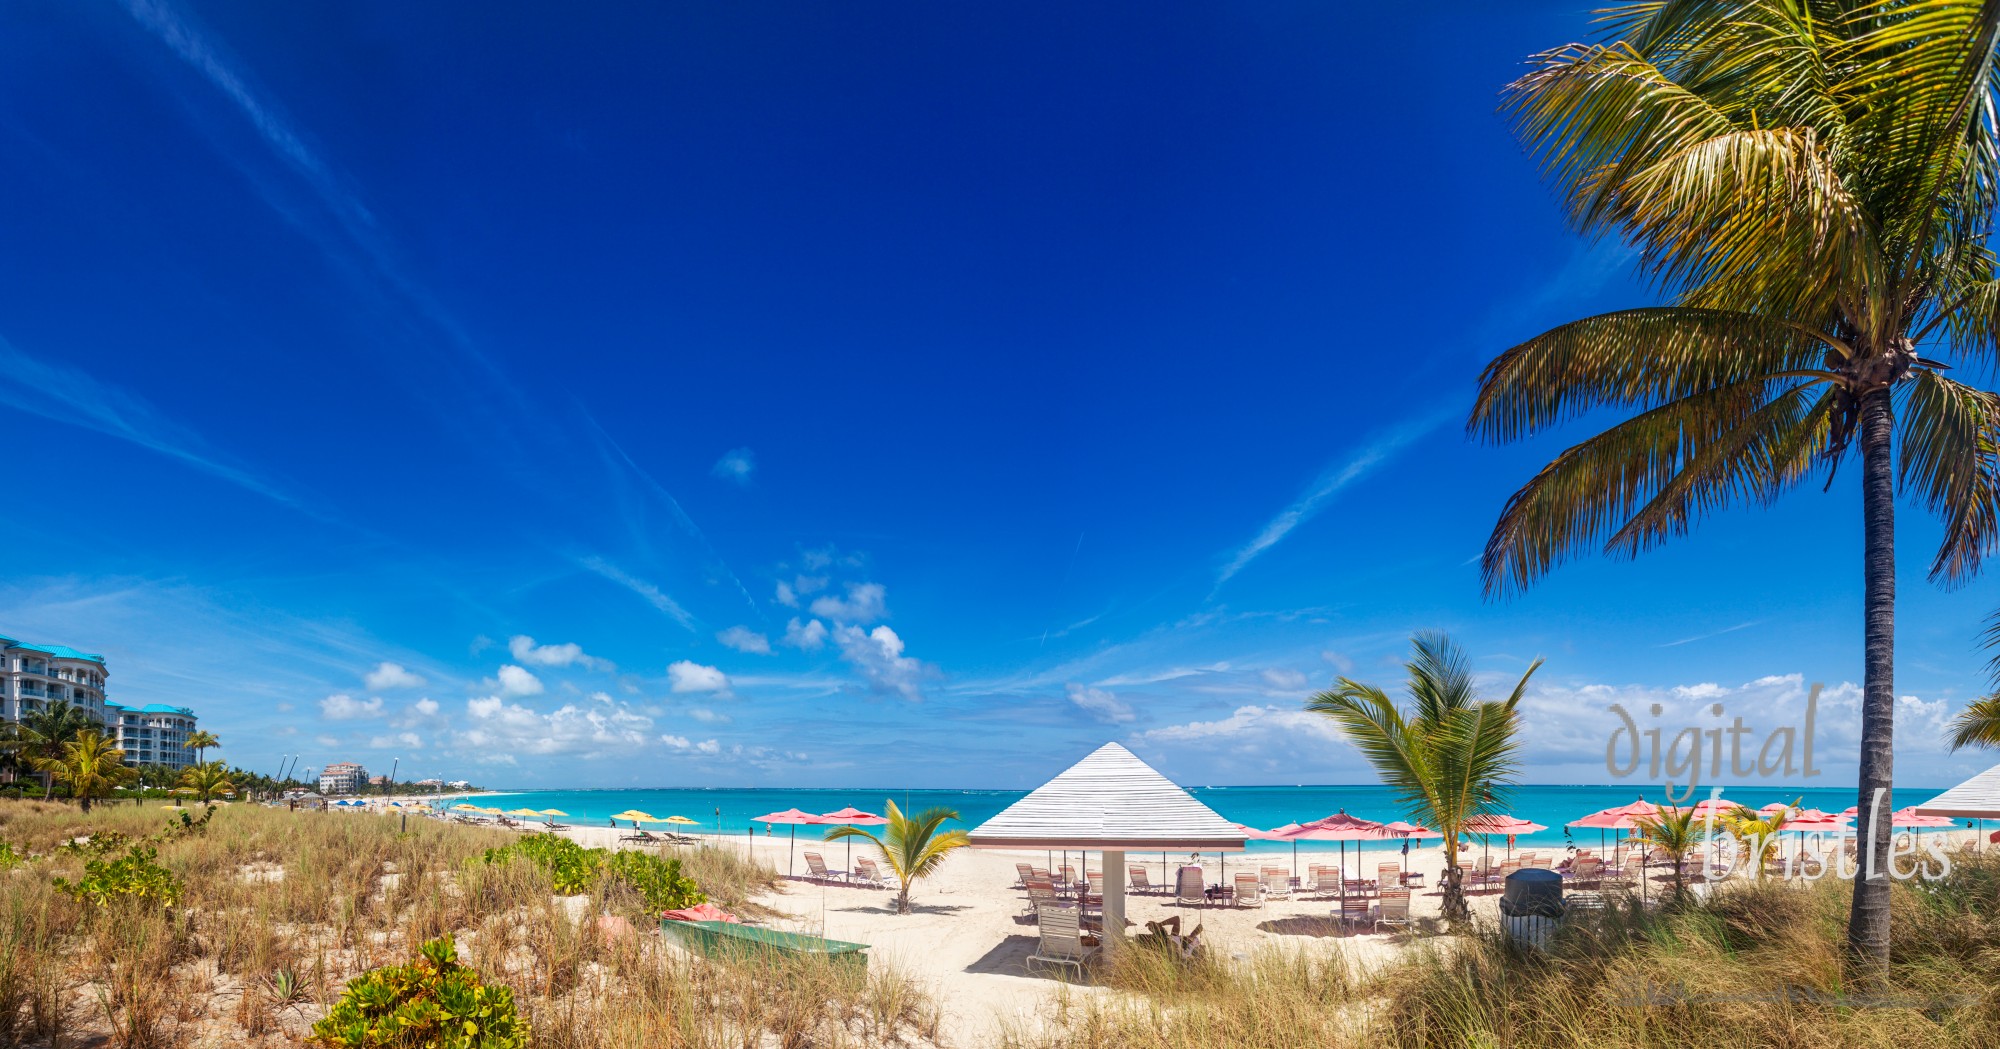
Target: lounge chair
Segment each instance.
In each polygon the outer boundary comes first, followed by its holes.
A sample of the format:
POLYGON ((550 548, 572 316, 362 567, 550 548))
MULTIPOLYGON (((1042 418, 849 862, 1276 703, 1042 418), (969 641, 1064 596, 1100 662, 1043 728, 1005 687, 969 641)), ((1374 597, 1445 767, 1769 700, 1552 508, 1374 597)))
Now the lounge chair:
POLYGON ((1314 867, 1312 871, 1313 877, 1313 892, 1323 898, 1340 896, 1342 887, 1340 873, 1337 868, 1327 867, 1314 867))
POLYGON ((1034 877, 1035 872, 1031 865, 1024 863, 1016 863, 1017 882, 1014 888, 1025 889, 1030 879, 1034 877))
POLYGON ((1271 868, 1265 868, 1262 873, 1263 890, 1266 897, 1278 897, 1289 898, 1291 891, 1290 878, 1288 873, 1283 869, 1271 868))
MULTIPOLYGON (((829 870, 820 854, 806 851, 803 855, 809 869, 808 880, 832 884, 836 879, 836 873, 829 870)), ((843 877, 846 872, 837 872, 843 877)))
POLYGON ((857 869, 852 878, 867 886, 886 889, 894 887, 891 878, 882 872, 873 861, 864 857, 857 861, 857 869))
POLYGON ((1408 929, 1410 925, 1410 889, 1387 889, 1381 890, 1381 897, 1374 923, 1374 928, 1379 929, 1385 926, 1408 929))
POLYGON ((1420 889, 1426 887, 1426 875, 1421 872, 1412 870, 1403 872, 1401 876, 1401 883, 1402 887, 1420 889))
POLYGON ((1057 890, 1066 892, 1074 890, 1079 884, 1074 867, 1065 864, 1060 866, 1058 871, 1057 890))
POLYGON ((1085 889, 1079 900, 1086 910, 1101 909, 1103 902, 1103 883, 1104 877, 1102 872, 1089 872, 1086 876, 1087 880, 1085 889))
POLYGON ((1378 873, 1377 884, 1379 890, 1386 890, 1392 888, 1400 888, 1403 884, 1400 864, 1394 863, 1383 863, 1378 865, 1378 873))
POLYGON ((1128 893, 1138 895, 1147 895, 1154 894, 1162 890, 1165 886, 1154 886, 1148 879, 1146 868, 1142 866, 1130 866, 1128 870, 1128 882, 1127 889, 1128 893))
POLYGON ((1031 970, 1035 965, 1075 967, 1081 979, 1084 964, 1097 953, 1098 947, 1083 944, 1080 908, 1060 906, 1044 906, 1038 911, 1037 920, 1040 936, 1036 951, 1025 960, 1024 967, 1031 970))
POLYGON ((1582 857, 1572 866, 1571 883, 1579 888, 1595 888, 1601 884, 1602 876, 1602 863, 1593 857, 1582 857))
POLYGON ((621 836, 618 840, 648 843, 661 843, 663 839, 643 830, 639 830, 634 833, 621 836))
POLYGON ((1175 893, 1177 902, 1183 905, 1207 905, 1209 901, 1206 894, 1204 870, 1198 866, 1189 865, 1178 868, 1175 893))
POLYGON ((1342 927, 1353 926, 1357 928, 1369 922, 1371 905, 1367 897, 1348 896, 1341 899, 1338 907, 1334 912, 1334 916, 1342 927))
POLYGON ((1235 877, 1234 905, 1239 906, 1264 906, 1263 885, 1258 874, 1247 872, 1239 872, 1235 877))

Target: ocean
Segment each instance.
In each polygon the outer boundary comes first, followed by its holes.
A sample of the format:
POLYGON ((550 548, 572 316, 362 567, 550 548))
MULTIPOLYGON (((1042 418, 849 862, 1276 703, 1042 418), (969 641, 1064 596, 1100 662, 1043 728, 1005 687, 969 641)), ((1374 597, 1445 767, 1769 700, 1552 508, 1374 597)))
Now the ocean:
MULTIPOLYGON (((849 806, 880 814, 889 798, 908 812, 941 805, 956 811, 965 828, 975 827, 1024 795, 1026 791, 748 788, 708 789, 535 790, 500 793, 492 804, 504 808, 558 809, 569 814, 560 821, 575 825, 605 825, 610 815, 633 808, 661 818, 677 814, 700 822, 677 830, 729 835, 764 834, 764 824, 752 824, 752 817, 793 808, 820 814, 849 806)), ((1340 811, 1384 822, 1407 817, 1380 785, 1345 786, 1213 786, 1188 788, 1191 794, 1230 820, 1261 829, 1317 819, 1340 811)), ((1527 785, 1515 787, 1506 813, 1546 826, 1548 830, 1516 838, 1515 847, 1597 846, 1600 831, 1577 828, 1566 838, 1564 824, 1594 812, 1640 799, 1664 803, 1660 787, 1527 785)), ((1723 797, 1755 808, 1778 800, 1836 813, 1855 804, 1853 788, 1782 788, 1761 786, 1724 789, 1723 797)), ((1902 789, 1893 798, 1896 808, 1919 804, 1941 792, 1933 789, 1902 789)), ((1293 843, 1252 841, 1250 851, 1292 853, 1293 843)), ((1400 841, 1347 843, 1348 853, 1363 845, 1368 851, 1401 850, 1400 841)), ((818 841, 829 827, 799 826, 794 830, 799 841, 818 841)), ((1340 842, 1297 842, 1298 851, 1338 851, 1340 842)), ((789 837, 795 828, 782 824, 771 828, 772 836, 789 837)))

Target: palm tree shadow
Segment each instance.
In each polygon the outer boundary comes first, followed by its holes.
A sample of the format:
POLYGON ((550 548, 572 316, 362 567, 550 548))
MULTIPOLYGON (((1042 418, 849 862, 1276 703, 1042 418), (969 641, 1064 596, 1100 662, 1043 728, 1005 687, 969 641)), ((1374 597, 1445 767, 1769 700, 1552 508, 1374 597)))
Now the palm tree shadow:
POLYGON ((1257 930, 1281 935, 1304 936, 1320 938, 1340 935, 1340 925, 1336 920, 1325 917, 1303 915, 1272 919, 1257 924, 1257 930))

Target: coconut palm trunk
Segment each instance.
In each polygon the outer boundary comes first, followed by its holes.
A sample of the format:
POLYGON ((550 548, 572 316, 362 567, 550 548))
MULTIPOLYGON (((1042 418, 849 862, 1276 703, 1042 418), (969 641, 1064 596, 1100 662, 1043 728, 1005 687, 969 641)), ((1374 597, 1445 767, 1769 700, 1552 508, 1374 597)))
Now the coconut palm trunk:
POLYGON ((1864 679, 1858 781, 1857 846, 1863 849, 1862 862, 1854 883, 1848 935, 1851 949, 1860 957, 1886 962, 1890 939, 1890 885, 1887 861, 1891 843, 1893 753, 1895 585, 1894 525, 1895 521, 1892 439, 1894 418, 1888 389, 1865 396, 1861 408, 1862 477, 1864 528, 1864 679))

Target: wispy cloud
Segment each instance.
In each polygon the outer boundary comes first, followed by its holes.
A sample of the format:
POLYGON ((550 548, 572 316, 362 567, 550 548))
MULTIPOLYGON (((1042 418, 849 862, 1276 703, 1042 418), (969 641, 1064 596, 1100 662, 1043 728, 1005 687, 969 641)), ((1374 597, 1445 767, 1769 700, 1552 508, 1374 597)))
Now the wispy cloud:
POLYGON ((610 468, 626 472, 668 509, 676 524, 685 532, 699 542, 710 564, 737 589, 744 601, 754 609, 759 607, 740 580, 722 559, 704 533, 675 497, 648 472, 641 467, 579 402, 578 409, 598 445, 600 453, 610 468))
POLYGON ((0 405, 53 421, 69 424, 127 441, 285 505, 303 510, 300 500, 210 448, 199 435, 163 415, 143 399, 82 372, 36 359, 0 338, 0 371, 9 377, 0 387, 0 405))
POLYGON ((1367 475, 1409 445, 1458 415, 1454 411, 1438 412, 1402 425, 1372 439, 1353 455, 1328 467, 1301 496, 1272 519, 1251 541, 1234 551, 1218 574, 1214 589, 1218 590, 1257 557, 1284 539, 1291 531, 1313 518, 1344 488, 1367 475))
POLYGON ((649 603, 690 631, 696 630, 696 621, 681 605, 656 585, 632 575, 601 557, 591 555, 575 559, 578 565, 639 595, 649 603))
POLYGON ((1658 648, 1674 647, 1708 639, 1760 625, 1765 620, 1756 620, 1685 638, 1660 644, 1658 648))

